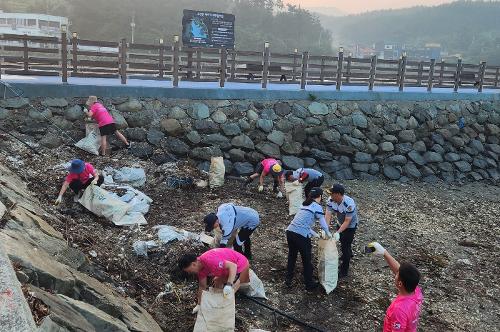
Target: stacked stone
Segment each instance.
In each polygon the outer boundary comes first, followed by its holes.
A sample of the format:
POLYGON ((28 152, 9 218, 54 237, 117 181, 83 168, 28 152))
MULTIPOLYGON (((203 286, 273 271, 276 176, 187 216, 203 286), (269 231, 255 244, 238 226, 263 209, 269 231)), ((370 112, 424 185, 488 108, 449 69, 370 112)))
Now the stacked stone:
MULTIPOLYGON (((198 162, 200 169, 207 169, 211 156, 224 156, 228 173, 242 176, 252 173, 256 164, 265 157, 274 157, 282 160, 286 168, 312 167, 331 177, 341 180, 357 178, 369 180, 384 178, 403 182, 417 180, 434 183, 441 179, 446 182, 489 179, 496 182, 500 180, 499 160, 500 156, 500 103, 460 101, 444 102, 362 102, 254 101, 243 100, 201 101, 162 99, 142 99, 117 98, 104 100, 105 105, 110 110, 118 125, 131 140, 137 142, 130 153, 142 158, 151 158, 158 163, 169 161, 174 157, 191 158, 198 162)), ((21 119, 12 114, 24 114, 28 100, 8 99, 0 103, 0 120, 14 122, 20 131, 40 136, 40 144, 51 147, 61 143, 60 135, 52 129, 46 130, 52 122, 64 130, 83 128, 81 104, 82 100, 47 99, 34 102, 40 110, 27 111, 21 119)))

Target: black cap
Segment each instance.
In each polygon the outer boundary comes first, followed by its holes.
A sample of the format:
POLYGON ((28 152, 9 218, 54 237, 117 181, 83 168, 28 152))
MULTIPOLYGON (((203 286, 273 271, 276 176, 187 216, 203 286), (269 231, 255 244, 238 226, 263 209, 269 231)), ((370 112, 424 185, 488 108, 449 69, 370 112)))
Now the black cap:
POLYGON ((309 196, 310 198, 315 199, 322 196, 323 192, 323 190, 321 188, 317 187, 314 188, 313 187, 309 193, 309 196))
POLYGON ((215 223, 218 219, 216 214, 215 213, 211 213, 205 216, 203 221, 205 224, 205 230, 206 232, 210 232, 214 229, 214 225, 215 223))
POLYGON ((334 193, 338 193, 342 195, 344 195, 345 191, 345 188, 340 184, 336 184, 332 186, 332 187, 329 191, 330 194, 334 193))

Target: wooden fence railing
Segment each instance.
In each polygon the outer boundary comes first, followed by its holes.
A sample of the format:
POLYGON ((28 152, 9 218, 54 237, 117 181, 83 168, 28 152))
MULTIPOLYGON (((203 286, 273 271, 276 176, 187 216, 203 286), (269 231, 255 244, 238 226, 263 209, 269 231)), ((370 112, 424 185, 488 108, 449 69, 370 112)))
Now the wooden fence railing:
POLYGON ((335 85, 336 90, 340 90, 343 85, 366 85, 370 91, 376 86, 393 86, 402 91, 407 87, 423 87, 430 91, 435 87, 443 87, 452 88, 456 91, 461 88, 473 88, 478 90, 500 88, 500 67, 487 65, 484 61, 478 64, 466 64, 460 59, 455 63, 434 60, 426 61, 417 61, 404 56, 397 60, 377 59, 376 55, 369 58, 355 58, 350 55, 346 56, 342 49, 336 55, 313 55, 308 52, 274 53, 266 42, 261 51, 251 51, 181 47, 177 36, 171 45, 164 44, 162 40, 156 45, 150 44, 128 43, 125 39, 115 42, 79 39, 75 32, 69 37, 64 31, 59 38, 0 34, 0 74, 60 76, 63 83, 67 82, 69 77, 120 78, 122 84, 126 84, 128 78, 171 80, 174 87, 178 86, 180 81, 218 82, 222 88, 226 82, 259 83, 265 89, 269 83, 286 84, 299 84, 302 90, 308 85, 335 85))

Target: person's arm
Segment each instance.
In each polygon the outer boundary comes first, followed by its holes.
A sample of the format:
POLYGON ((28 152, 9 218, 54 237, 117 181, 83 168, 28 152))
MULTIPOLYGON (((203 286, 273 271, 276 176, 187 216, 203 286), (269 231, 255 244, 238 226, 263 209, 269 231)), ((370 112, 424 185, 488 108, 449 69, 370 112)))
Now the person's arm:
POLYGON ((199 280, 199 286, 197 294, 197 303, 199 306, 201 302, 201 298, 203 291, 207 289, 207 285, 208 285, 207 281, 207 277, 205 277, 199 280))
POLYGON ((283 194, 286 193, 285 186, 285 182, 284 173, 283 175, 279 177, 280 189, 283 194))
POLYGON ((224 248, 226 247, 229 240, 232 232, 228 232, 228 234, 226 234, 224 229, 219 223, 222 236, 219 245, 220 248, 224 248))
POLYGON ((69 182, 65 180, 61 188, 58 196, 61 197, 63 196, 69 186, 70 183, 69 182))
POLYGON ((348 216, 346 215, 344 219, 344 221, 340 227, 337 232, 340 233, 341 233, 346 229, 347 229, 352 219, 352 216, 348 216))
POLYGON ((232 286, 236 276, 237 270, 237 265, 234 263, 229 261, 225 261, 224 264, 225 269, 228 270, 228 279, 227 283, 232 286))
POLYGON ((99 179, 99 174, 97 170, 93 170, 95 171, 92 173, 94 178, 93 178, 92 182, 93 184, 97 184, 97 183, 99 179))
POLYGON ((328 225, 331 225, 332 218, 332 214, 329 207, 327 207, 326 210, 325 219, 328 225))
POLYGON ((399 272, 400 265, 398 261, 394 258, 392 256, 386 249, 383 256, 393 273, 396 274, 399 272))
POLYGON ((264 178, 267 174, 266 175, 264 171, 260 174, 259 181, 259 185, 262 186, 263 186, 264 182, 264 178))
POLYGON ((327 235, 330 234, 329 228, 324 215, 317 214, 318 219, 319 217, 319 222, 321 227, 325 232, 327 235))
POLYGON ((302 183, 308 179, 309 175, 307 172, 303 171, 300 176, 299 178, 299 182, 301 182, 302 183))

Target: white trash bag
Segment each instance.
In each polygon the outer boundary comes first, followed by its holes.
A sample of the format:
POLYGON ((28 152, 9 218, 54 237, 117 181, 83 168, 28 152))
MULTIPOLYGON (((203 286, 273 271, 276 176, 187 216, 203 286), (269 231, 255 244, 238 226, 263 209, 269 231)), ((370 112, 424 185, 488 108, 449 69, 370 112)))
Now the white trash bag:
POLYGON ((86 136, 76 143, 75 142, 75 146, 87 152, 95 155, 99 155, 99 150, 101 146, 101 137, 98 125, 93 123, 88 123, 90 124, 86 124, 86 136))
POLYGON ((209 173, 209 184, 210 188, 214 188, 223 186, 224 184, 225 168, 223 157, 212 157, 211 159, 211 163, 209 173))
POLYGON ((201 302, 193 332, 231 332, 235 330, 235 301, 234 292, 231 292, 228 298, 224 298, 222 291, 223 290, 210 288, 209 291, 203 291, 201 298, 201 302))
POLYGON ((338 260, 339 260, 337 247, 335 239, 328 239, 320 238, 318 245, 318 258, 319 256, 318 267, 319 281, 324 288, 327 294, 334 290, 337 286, 338 276, 338 260))
POLYGON ((111 173, 113 177, 114 182, 122 184, 127 184, 133 187, 140 187, 144 185, 146 181, 146 177, 145 170, 141 168, 123 167, 119 169, 114 169, 106 168, 105 170, 111 173))
POLYGON ((298 186, 293 184, 293 182, 287 182, 289 181, 285 182, 285 190, 289 205, 289 215, 291 216, 296 214, 300 209, 302 205, 303 201, 303 189, 302 184, 298 185, 298 186))
POLYGON ((242 283, 240 287, 240 291, 244 293, 246 295, 250 297, 261 298, 267 299, 263 283, 258 277, 252 269, 250 269, 249 272, 249 276, 250 282, 248 283, 242 283))

